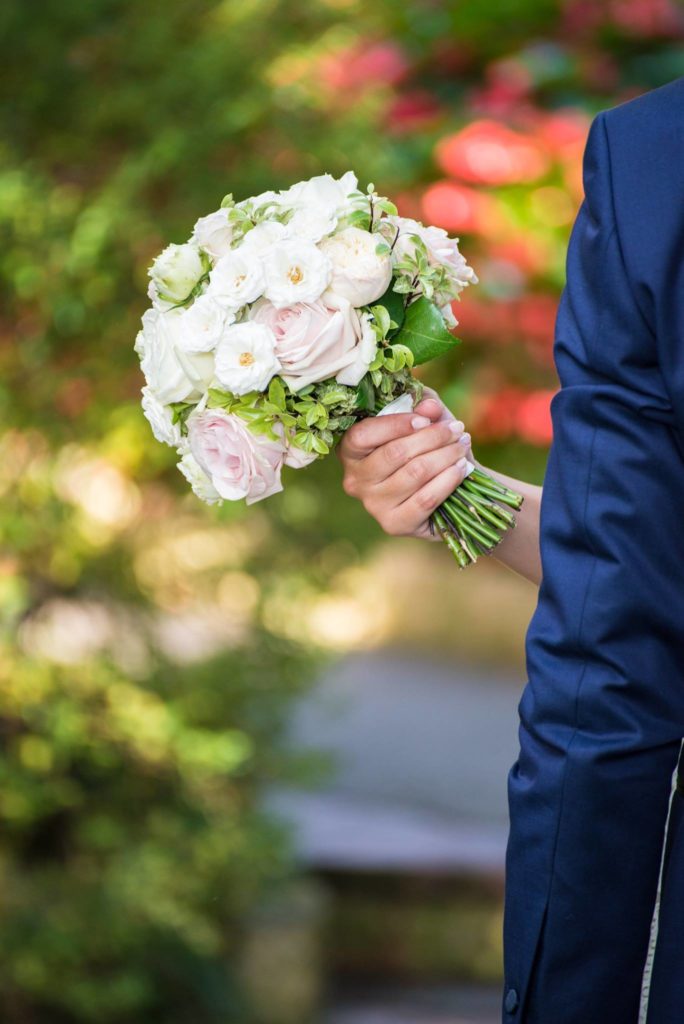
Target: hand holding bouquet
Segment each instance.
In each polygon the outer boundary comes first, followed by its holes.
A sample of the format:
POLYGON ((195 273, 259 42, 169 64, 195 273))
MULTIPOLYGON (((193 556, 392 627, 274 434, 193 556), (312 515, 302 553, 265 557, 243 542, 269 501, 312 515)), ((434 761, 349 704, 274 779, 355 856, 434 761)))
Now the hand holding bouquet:
MULTIPOLYGON (((459 342, 449 330, 456 324, 450 303, 477 277, 445 231, 397 215, 395 206, 371 187, 361 192, 352 171, 338 180, 326 175, 238 202, 227 195, 220 209, 198 220, 188 243, 168 246, 150 268, 152 306, 144 315, 135 345, 146 380, 141 404, 157 439, 178 449, 180 469, 199 498, 209 503, 245 499, 248 505, 280 491, 283 465, 299 469, 327 453, 357 419, 391 411, 410 411, 423 389, 410 369, 440 355, 459 342)), ((515 519, 509 508, 519 508, 523 499, 472 465, 470 475, 430 519, 463 567, 492 549, 515 519)))

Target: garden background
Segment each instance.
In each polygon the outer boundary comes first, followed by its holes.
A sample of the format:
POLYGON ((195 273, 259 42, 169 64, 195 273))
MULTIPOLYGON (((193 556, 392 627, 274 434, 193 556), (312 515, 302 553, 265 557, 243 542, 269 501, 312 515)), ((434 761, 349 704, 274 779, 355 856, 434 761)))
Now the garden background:
POLYGON ((0 137, 0 260, 3 302, 0 317, 0 876, 0 1018, 10 1024, 250 1022, 263 1012, 245 980, 244 951, 254 917, 302 874, 290 832, 260 805, 258 795, 274 779, 312 788, 326 772, 325 752, 298 751, 282 742, 289 708, 333 658, 387 648, 486 667, 508 666, 522 679, 524 629, 534 602, 533 587, 493 563, 458 572, 440 546, 385 538, 360 507, 342 493, 336 458, 287 477, 285 493, 252 508, 207 508, 189 495, 170 451, 154 441, 138 404, 142 382, 132 345, 146 301, 146 267, 167 241, 185 241, 195 220, 232 191, 237 199, 326 171, 338 176, 349 168, 397 201, 400 211, 454 232, 481 280, 455 308, 464 344, 425 374, 471 431, 479 461, 541 483, 550 440, 549 401, 557 386, 552 357, 553 331, 568 235, 582 197, 581 156, 593 114, 684 74, 683 11, 668 0, 374 0, 84 0, 4 1, 0 13, 5 96, 0 137))

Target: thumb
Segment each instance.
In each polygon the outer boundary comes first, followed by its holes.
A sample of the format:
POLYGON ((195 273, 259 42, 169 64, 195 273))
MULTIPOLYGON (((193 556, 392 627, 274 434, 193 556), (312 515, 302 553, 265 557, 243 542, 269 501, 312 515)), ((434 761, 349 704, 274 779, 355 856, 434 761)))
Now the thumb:
POLYGON ((424 387, 422 400, 417 404, 414 411, 434 421, 441 420, 445 421, 452 420, 456 418, 446 406, 438 394, 434 389, 428 387, 424 387))

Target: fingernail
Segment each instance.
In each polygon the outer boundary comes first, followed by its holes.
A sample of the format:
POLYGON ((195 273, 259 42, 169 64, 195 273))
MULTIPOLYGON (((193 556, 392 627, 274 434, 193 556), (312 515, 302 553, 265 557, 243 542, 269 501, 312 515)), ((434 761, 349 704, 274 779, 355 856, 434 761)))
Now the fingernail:
POLYGON ((456 435, 461 435, 464 429, 464 425, 463 422, 456 420, 452 421, 449 421, 448 426, 449 430, 456 435))
POLYGON ((429 418, 419 415, 412 417, 411 426, 415 429, 419 429, 430 425, 431 421, 429 418))
POLYGON ((455 467, 460 470, 464 469, 466 467, 467 461, 466 457, 462 457, 455 463, 455 467))
POLYGON ((463 433, 460 439, 460 443, 465 446, 469 445, 471 441, 471 434, 467 433, 463 433))

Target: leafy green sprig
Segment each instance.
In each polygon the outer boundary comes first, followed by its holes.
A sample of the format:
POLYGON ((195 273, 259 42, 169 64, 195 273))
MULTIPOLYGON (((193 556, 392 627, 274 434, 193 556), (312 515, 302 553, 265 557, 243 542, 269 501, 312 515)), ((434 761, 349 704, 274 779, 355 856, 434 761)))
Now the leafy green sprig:
POLYGON ((408 236, 414 244, 414 252, 406 254, 394 263, 394 270, 397 276, 394 285, 394 291, 407 296, 406 303, 409 304, 422 295, 429 300, 434 300, 440 293, 447 294, 449 290, 450 280, 447 268, 440 264, 430 263, 427 247, 419 235, 411 233, 408 236))
POLYGON ((236 204, 232 195, 228 193, 221 202, 221 208, 228 210, 227 218, 233 229, 231 247, 235 248, 252 228, 265 221, 276 221, 286 224, 293 215, 294 210, 280 207, 276 200, 268 200, 257 205, 252 197, 236 204))
POLYGON ((344 218, 344 226, 354 226, 371 232, 378 231, 383 215, 397 215, 397 206, 385 196, 380 196, 375 190, 374 184, 369 183, 365 193, 357 189, 348 194, 347 198, 351 200, 352 209, 344 218))

